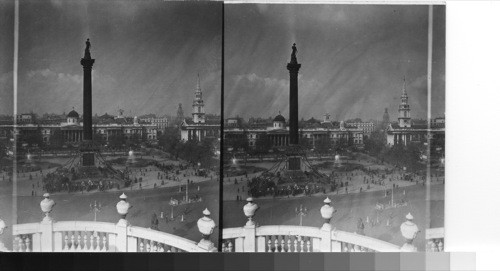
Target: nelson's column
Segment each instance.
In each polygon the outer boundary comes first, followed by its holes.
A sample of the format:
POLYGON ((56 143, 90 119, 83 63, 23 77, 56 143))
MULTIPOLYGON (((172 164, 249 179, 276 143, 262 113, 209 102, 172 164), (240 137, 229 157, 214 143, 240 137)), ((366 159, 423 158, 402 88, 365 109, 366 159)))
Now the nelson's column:
MULTIPOLYGON (((289 71, 290 80, 289 84, 290 84, 289 98, 290 102, 289 107, 289 137, 290 139, 289 144, 291 148, 298 148, 299 142, 298 119, 298 73, 301 66, 297 61, 297 56, 296 58, 297 50, 295 42, 292 47, 291 61, 287 64, 287 68, 289 71)), ((288 158, 288 170, 301 170, 301 158, 297 153, 291 152, 288 158)))
POLYGON ((95 164, 94 159, 95 151, 93 147, 92 140, 92 73, 92 67, 95 61, 96 60, 91 58, 90 49, 91 45, 89 39, 87 39, 84 57, 82 58, 80 62, 83 67, 84 74, 83 83, 83 141, 81 146, 82 158, 82 166, 94 166, 95 164))

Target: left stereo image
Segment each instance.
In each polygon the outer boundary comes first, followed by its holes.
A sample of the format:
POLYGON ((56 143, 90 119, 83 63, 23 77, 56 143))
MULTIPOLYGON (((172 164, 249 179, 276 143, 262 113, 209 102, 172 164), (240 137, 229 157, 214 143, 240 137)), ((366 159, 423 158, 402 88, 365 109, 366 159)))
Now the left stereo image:
POLYGON ((81 1, 21 1, 18 7, 13 1, 0 3, 0 54, 7 56, 0 66, 0 251, 31 252, 218 252, 220 172, 222 37, 223 4, 210 2, 115 1, 107 2, 81 1))

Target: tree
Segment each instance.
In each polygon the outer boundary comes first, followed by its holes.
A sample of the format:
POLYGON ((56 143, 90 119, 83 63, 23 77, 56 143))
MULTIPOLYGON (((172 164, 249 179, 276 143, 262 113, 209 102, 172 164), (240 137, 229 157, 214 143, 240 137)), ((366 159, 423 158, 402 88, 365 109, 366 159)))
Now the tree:
POLYGON ((272 143, 267 136, 268 135, 262 134, 260 136, 259 134, 255 143, 256 147, 255 149, 257 153, 268 153, 269 151, 272 147, 272 143))
POLYGON ((37 129, 37 130, 32 132, 28 134, 23 136, 23 141, 25 141, 31 147, 32 147, 36 146, 41 147, 43 142, 43 138, 42 136, 41 129, 37 129))
POLYGON ((125 137, 123 133, 119 132, 118 134, 112 135, 108 137, 108 143, 110 147, 119 148, 121 148, 125 143, 125 137))
POLYGON ((232 148, 235 150, 240 150, 247 151, 248 149, 248 141, 245 134, 245 136, 241 136, 237 137, 224 139, 224 146, 227 151, 228 148, 232 148))
POLYGON ((104 134, 98 133, 94 133, 93 136, 93 142, 96 144, 101 146, 106 144, 106 139, 104 134))
POLYGON ((62 131, 58 129, 55 129, 49 139, 50 147, 50 148, 54 149, 58 149, 62 147, 64 144, 64 139, 62 131))
POLYGON ((182 148, 179 134, 178 129, 170 127, 165 129, 164 133, 161 134, 158 139, 159 143, 160 146, 167 152, 173 155, 177 158, 179 157, 179 152, 180 152, 182 148))
POLYGON ((4 143, 2 142, 0 142, 0 160, 6 157, 6 147, 4 143))
POLYGON ((320 153, 328 153, 331 147, 331 143, 330 138, 326 137, 320 137, 319 139, 315 141, 315 149, 320 153))

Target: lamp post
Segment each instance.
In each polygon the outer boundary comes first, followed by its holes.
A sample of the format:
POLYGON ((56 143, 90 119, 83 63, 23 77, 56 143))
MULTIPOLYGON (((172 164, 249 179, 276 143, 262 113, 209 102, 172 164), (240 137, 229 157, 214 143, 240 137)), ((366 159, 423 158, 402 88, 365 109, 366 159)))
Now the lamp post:
POLYGON ((302 226, 303 217, 307 215, 307 210, 308 212, 307 208, 302 206, 302 203, 299 208, 296 207, 295 213, 296 211, 297 216, 301 217, 300 218, 300 224, 298 225, 302 226))
POLYGON ((97 213, 98 212, 100 212, 102 208, 102 204, 100 202, 94 201, 94 203, 90 203, 90 207, 92 212, 94 212, 94 221, 96 221, 97 213))
POLYGON ((120 221, 118 223, 122 225, 128 225, 128 223, 126 220, 126 215, 127 215, 129 210, 132 206, 130 204, 127 200, 127 196, 123 193, 122 194, 119 198, 121 200, 117 203, 116 208, 118 213, 121 217, 120 221))

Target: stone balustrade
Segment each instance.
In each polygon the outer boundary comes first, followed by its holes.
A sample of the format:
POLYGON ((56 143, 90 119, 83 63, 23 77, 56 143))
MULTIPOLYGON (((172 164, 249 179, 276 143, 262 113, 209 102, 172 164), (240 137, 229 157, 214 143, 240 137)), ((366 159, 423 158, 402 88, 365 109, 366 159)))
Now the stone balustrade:
POLYGON ((209 216, 210 212, 205 208, 204 215, 198 222, 198 227, 203 238, 199 243, 171 234, 141 227, 131 226, 125 218, 130 206, 126 201, 126 196, 122 194, 117 209, 122 218, 116 223, 81 221, 67 221, 55 222, 49 214, 54 204, 47 204, 49 196, 47 195, 41 206, 46 215, 40 223, 30 223, 13 225, 13 252, 20 252, 213 252, 217 250, 209 239, 215 225, 209 216))
POLYGON ((426 250, 432 252, 443 252, 444 250, 444 228, 442 227, 440 228, 431 228, 426 230, 426 240, 427 245, 426 250))
POLYGON ((396 252, 416 250, 411 243, 415 237, 419 229, 412 222, 413 217, 408 213, 406 222, 402 224, 401 228, 405 233, 407 242, 402 247, 385 241, 362 235, 333 229, 329 222, 333 215, 334 211, 330 205, 331 201, 327 197, 322 213, 325 223, 321 227, 314 227, 283 225, 257 226, 253 219, 255 212, 258 208, 250 197, 249 202, 244 209, 246 215, 249 220, 245 226, 234 228, 223 228, 223 235, 222 252, 331 252, 396 252))

